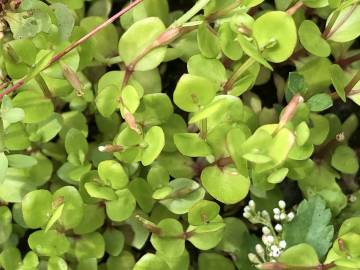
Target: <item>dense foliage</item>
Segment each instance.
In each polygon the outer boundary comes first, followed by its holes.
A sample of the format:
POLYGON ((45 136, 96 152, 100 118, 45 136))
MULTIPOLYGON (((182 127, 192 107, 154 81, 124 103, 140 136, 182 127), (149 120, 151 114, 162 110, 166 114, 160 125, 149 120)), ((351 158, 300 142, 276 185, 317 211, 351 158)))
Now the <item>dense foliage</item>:
POLYGON ((360 197, 358 171, 358 122, 360 99, 360 0, 200 0, 196 1, 136 0, 129 4, 116 0, 0 0, 0 99, 0 269, 11 270, 47 269, 52 270, 132 269, 139 270, 211 270, 288 269, 341 270, 360 269, 360 197))

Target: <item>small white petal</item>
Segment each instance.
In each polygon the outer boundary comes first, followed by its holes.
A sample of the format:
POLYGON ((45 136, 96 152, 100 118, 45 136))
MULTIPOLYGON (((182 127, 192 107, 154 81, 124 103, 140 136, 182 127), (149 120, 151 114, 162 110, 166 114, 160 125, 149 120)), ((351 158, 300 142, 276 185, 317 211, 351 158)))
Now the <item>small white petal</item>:
POLYGON ((250 216, 252 215, 248 212, 244 212, 243 215, 243 217, 248 218, 252 217, 250 216))
POLYGON ((103 152, 107 149, 106 148, 105 146, 99 146, 98 149, 98 151, 103 152))
POLYGON ((264 235, 269 235, 271 232, 269 228, 268 227, 264 227, 263 226, 262 231, 264 235))
POLYGON ((264 249, 262 245, 258 244, 255 246, 255 247, 257 254, 261 255, 260 256, 264 255, 264 249))
POLYGON ((286 205, 285 201, 281 200, 278 202, 278 204, 281 209, 285 209, 286 205))
POLYGON ((287 217, 288 216, 284 213, 281 213, 280 216, 280 220, 285 220, 287 217))
POLYGON ((252 209, 248 206, 245 206, 244 208, 244 212, 250 212, 251 210, 252 209))
POLYGON ((292 212, 290 212, 287 216, 287 220, 290 221, 292 221, 295 216, 296 215, 292 212))
POLYGON ((279 249, 276 245, 272 245, 271 248, 272 251, 278 251, 279 249))
POLYGON ((256 206, 254 201, 252 200, 250 200, 248 204, 250 208, 255 209, 255 205, 256 206))
POLYGON ((285 249, 287 245, 285 240, 281 240, 279 243, 279 247, 283 249, 285 249))
POLYGON ((268 243, 272 244, 274 241, 274 237, 272 235, 268 235, 270 236, 267 236, 267 239, 268 243))
POLYGON ((280 214, 281 212, 279 208, 274 208, 273 210, 274 214, 280 214))
POLYGON ((281 232, 282 230, 282 225, 280 224, 276 224, 275 229, 277 232, 281 232))
POLYGON ((274 217, 274 219, 278 221, 279 219, 280 221, 280 215, 279 214, 275 214, 274 217))

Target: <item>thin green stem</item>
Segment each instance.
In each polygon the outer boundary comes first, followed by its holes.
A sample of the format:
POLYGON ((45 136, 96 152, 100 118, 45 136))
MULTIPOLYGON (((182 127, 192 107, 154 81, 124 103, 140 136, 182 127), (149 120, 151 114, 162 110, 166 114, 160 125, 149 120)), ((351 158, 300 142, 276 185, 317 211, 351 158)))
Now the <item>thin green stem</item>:
POLYGON ((234 72, 225 84, 223 88, 224 92, 226 93, 232 89, 235 83, 245 71, 246 71, 256 62, 255 59, 254 59, 250 57, 234 72))
POLYGON ((205 139, 207 136, 207 119, 202 119, 204 120, 201 120, 200 138, 205 139))
POLYGON ((172 27, 177 27, 181 26, 185 23, 187 22, 193 17, 201 10, 211 1, 209 0, 198 0, 195 5, 189 10, 174 22, 170 25, 170 29, 172 27))

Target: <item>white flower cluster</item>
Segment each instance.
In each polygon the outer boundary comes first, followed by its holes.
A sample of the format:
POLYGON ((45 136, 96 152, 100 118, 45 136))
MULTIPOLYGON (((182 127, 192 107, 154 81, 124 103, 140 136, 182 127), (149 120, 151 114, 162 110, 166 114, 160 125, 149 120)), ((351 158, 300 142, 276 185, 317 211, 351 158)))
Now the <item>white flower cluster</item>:
POLYGON ((255 248, 256 254, 252 253, 248 254, 249 260, 254 263, 257 264, 268 262, 274 262, 286 248, 287 244, 285 240, 284 241, 282 235, 283 229, 283 224, 292 221, 295 216, 293 212, 286 213, 286 204, 282 199, 278 203, 278 207, 273 209, 273 218, 276 222, 274 227, 269 213, 265 209, 261 212, 256 212, 256 205, 254 201, 250 200, 247 206, 245 206, 243 216, 251 222, 255 224, 260 224, 264 225, 262 228, 262 238, 263 245, 257 244, 255 248))

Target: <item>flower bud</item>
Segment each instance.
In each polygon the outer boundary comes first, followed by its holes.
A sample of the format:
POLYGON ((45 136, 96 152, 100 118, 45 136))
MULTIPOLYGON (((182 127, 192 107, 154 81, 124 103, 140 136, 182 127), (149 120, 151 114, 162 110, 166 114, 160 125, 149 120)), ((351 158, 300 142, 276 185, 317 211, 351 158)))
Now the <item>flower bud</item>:
POLYGON ((260 264, 261 262, 258 257, 254 254, 253 253, 249 253, 248 256, 249 261, 256 264, 260 264))
POLYGON ((286 208, 286 204, 285 201, 281 200, 278 202, 278 204, 280 208, 281 209, 285 209, 286 208))
POLYGON ((281 224, 276 224, 275 229, 277 232, 281 232, 282 230, 283 229, 281 224))

